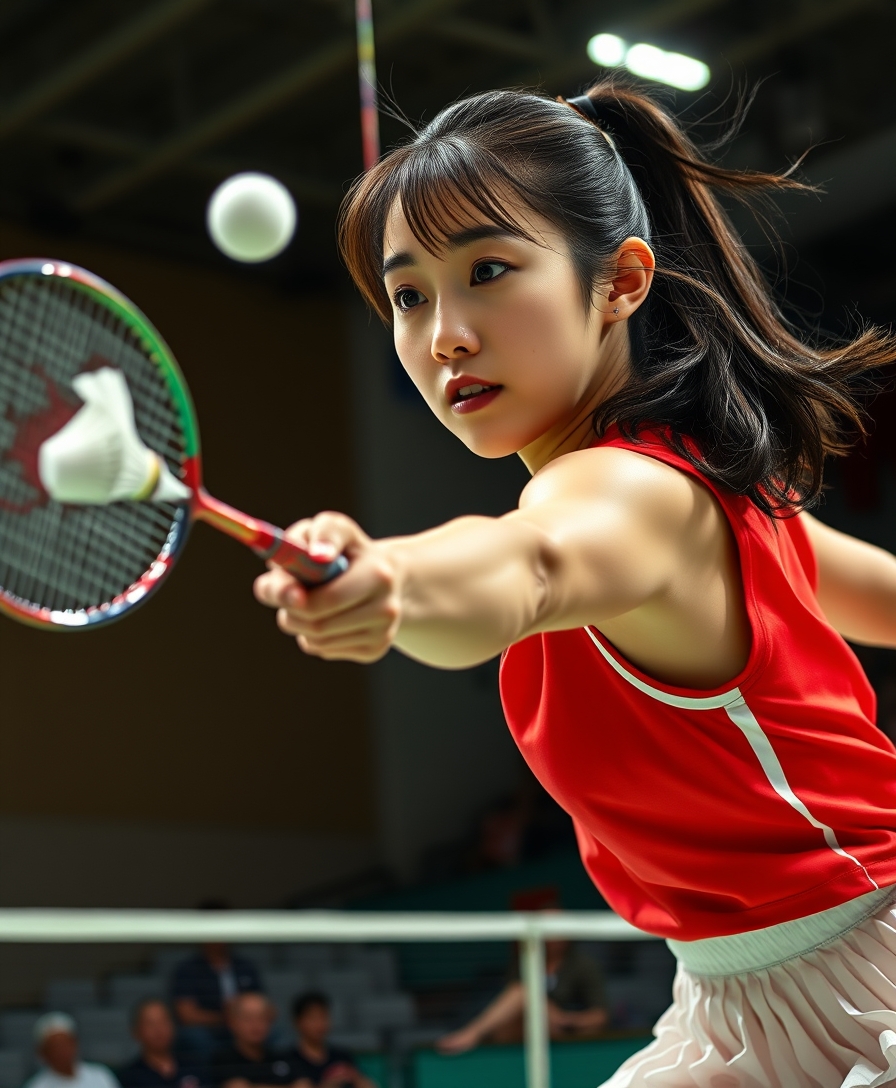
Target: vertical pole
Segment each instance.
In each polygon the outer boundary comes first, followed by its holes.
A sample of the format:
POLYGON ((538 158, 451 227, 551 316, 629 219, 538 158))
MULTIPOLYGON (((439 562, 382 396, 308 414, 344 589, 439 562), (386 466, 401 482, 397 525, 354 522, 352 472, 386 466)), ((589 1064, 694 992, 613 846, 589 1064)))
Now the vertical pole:
POLYGON ((543 939, 539 933, 532 933, 522 941, 521 958, 521 972, 525 990, 525 1040, 526 1088, 550 1088, 549 1041, 547 1014, 545 956, 543 939))
POLYGON ((372 7, 372 0, 356 0, 356 23, 362 143, 364 169, 369 170, 377 162, 380 152, 376 89, 376 78, 375 55, 372 7))

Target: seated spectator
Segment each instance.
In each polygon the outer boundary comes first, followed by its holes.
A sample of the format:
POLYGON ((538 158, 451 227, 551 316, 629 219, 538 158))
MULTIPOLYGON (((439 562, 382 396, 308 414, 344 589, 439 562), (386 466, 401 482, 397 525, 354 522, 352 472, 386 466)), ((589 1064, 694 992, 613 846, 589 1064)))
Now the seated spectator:
POLYGON ((175 1029, 172 1017, 166 1004, 159 999, 151 998, 138 1003, 132 1018, 132 1032, 140 1047, 140 1057, 121 1069, 117 1075, 122 1088, 198 1088, 204 1080, 198 1068, 181 1063, 173 1052, 175 1029))
POLYGON ((374 1082, 361 1073, 348 1050, 329 1045, 328 1038, 331 1028, 330 1003, 325 994, 318 992, 310 992, 296 998, 292 1011, 296 1035, 296 1046, 285 1055, 301 1088, 306 1084, 331 1088, 377 1088, 374 1082))
MULTIPOLYGON (((237 995, 231 1002, 228 1009, 228 1022, 233 1042, 213 1053, 211 1069, 211 1081, 215 1088, 247 1088, 251 1085, 272 1087, 292 1084, 300 1080, 289 1061, 269 1048, 268 1039, 274 1018, 274 1011, 268 999, 261 993, 248 992, 237 995)), ((299 1082, 294 1088, 308 1088, 299 1082)))
MULTIPOLYGON (((175 970, 172 991, 174 1011, 179 1025, 177 1048, 187 1059, 204 1066, 214 1049, 229 1040, 225 1014, 228 1003, 241 992, 260 992, 262 988, 257 969, 250 961, 232 955, 228 945, 216 942, 203 944, 198 953, 180 963, 175 970)), ((207 901, 200 909, 226 909, 226 905, 217 901, 207 901)))
MULTIPOLYGON (((547 1013, 550 1036, 556 1040, 594 1036, 606 1026, 608 1021, 602 974, 598 963, 567 940, 547 940, 545 944, 547 984, 547 1013)), ((517 975, 481 1013, 462 1028, 442 1037, 436 1044, 436 1049, 445 1054, 456 1054, 473 1049, 484 1042, 501 1043, 519 1042, 522 1038, 525 990, 517 975)))
POLYGON ((71 1017, 63 1013, 49 1013, 39 1018, 35 1025, 34 1034, 38 1054, 45 1067, 26 1082, 25 1088, 118 1088, 117 1082, 111 1072, 103 1065, 80 1061, 78 1057, 78 1045, 75 1023, 71 1017))

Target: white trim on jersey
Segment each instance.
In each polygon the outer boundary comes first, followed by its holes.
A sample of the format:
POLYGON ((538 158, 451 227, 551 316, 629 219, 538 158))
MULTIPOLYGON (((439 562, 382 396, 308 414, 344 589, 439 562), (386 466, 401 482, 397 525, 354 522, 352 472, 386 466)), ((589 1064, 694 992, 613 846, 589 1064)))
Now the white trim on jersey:
POLYGON ((662 703, 682 709, 708 710, 724 708, 728 717, 740 730, 749 744, 765 776, 775 793, 813 826, 821 831, 829 849, 861 868, 869 882, 875 889, 879 887, 861 863, 840 846, 833 828, 816 819, 790 786, 780 761, 769 738, 750 709, 737 687, 714 696, 700 697, 677 696, 646 683, 633 674, 611 655, 589 627, 584 628, 601 654, 617 673, 638 690, 662 703))

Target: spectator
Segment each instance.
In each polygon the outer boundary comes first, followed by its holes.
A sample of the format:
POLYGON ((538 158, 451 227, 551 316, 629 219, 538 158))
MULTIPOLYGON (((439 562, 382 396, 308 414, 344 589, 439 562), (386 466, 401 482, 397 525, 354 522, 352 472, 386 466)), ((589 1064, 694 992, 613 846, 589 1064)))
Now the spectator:
POLYGON ((36 1022, 34 1032, 37 1051, 45 1067, 26 1082, 25 1088, 119 1088, 113 1074, 104 1066, 96 1063, 83 1062, 78 1059, 78 1045, 75 1023, 71 1017, 63 1013, 47 1013, 36 1022))
MULTIPOLYGON (((547 1012, 551 1039, 566 1039, 592 1036, 600 1032, 608 1022, 602 972, 594 960, 567 940, 547 940, 545 944, 547 983, 547 1012)), ((517 977, 476 1017, 462 1028, 442 1037, 435 1046, 443 1054, 458 1054, 472 1049, 484 1042, 504 1043, 519 1042, 522 1038, 525 997, 524 987, 517 977)))
MULTIPOLYGON (((272 1087, 292 1084, 299 1081, 299 1075, 294 1072, 289 1061, 275 1053, 267 1043, 274 1017, 271 1004, 263 994, 248 992, 235 996, 228 1009, 228 1023, 232 1036, 232 1042, 215 1053, 212 1060, 211 1081, 215 1088, 247 1088, 251 1085, 272 1087)), ((299 1082, 294 1088, 309 1088, 299 1082)))
MULTIPOLYGON (((232 955, 228 945, 221 943, 205 943, 198 953, 180 963, 175 970, 172 993, 174 1008, 178 1023, 178 1049, 188 1059, 204 1066, 215 1048, 229 1040, 226 1024, 227 1005, 241 992, 261 992, 262 988, 257 970, 251 961, 232 955)), ((226 904, 218 901, 206 901, 199 909, 216 910, 227 909, 226 904)))
POLYGON ((118 1078, 122 1088, 198 1088, 204 1079, 198 1068, 182 1064, 173 1053, 175 1026, 167 1005, 159 999, 151 998, 138 1003, 132 1018, 132 1033, 140 1046, 141 1056, 119 1071, 118 1078))
POLYGON ((300 1085, 307 1084, 329 1088, 377 1088, 374 1082, 361 1073, 349 1052, 341 1048, 330 1046, 327 1040, 331 1029, 330 1002, 325 994, 318 992, 310 992, 296 998, 292 1011, 296 1035, 296 1045, 286 1056, 300 1085))

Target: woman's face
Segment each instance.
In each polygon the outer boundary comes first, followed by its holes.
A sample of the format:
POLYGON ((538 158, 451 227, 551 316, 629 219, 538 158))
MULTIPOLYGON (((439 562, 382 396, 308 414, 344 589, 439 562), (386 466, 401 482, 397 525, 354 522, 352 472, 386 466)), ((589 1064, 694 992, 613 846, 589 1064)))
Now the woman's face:
POLYGON ((506 234, 471 210, 468 222, 461 224, 436 257, 428 253, 409 228, 399 201, 389 215, 384 236, 384 282, 393 307, 395 346, 401 362, 436 416, 476 454, 492 458, 519 452, 533 470, 555 455, 590 442, 590 415, 601 400, 624 381, 627 364, 627 340, 624 360, 608 348, 608 330, 624 331, 619 322, 606 321, 613 308, 604 295, 587 310, 565 240, 551 224, 532 213, 514 215, 534 241, 506 234))

